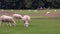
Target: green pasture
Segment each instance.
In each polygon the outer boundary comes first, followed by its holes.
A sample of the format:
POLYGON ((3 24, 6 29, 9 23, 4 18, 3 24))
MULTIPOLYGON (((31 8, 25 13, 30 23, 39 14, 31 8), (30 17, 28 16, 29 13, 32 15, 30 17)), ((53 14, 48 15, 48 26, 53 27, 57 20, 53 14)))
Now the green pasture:
MULTIPOLYGON (((55 13, 55 10, 56 10, 57 13, 60 13, 60 9, 49 9, 51 10, 37 10, 37 12, 34 11, 36 10, 29 10, 31 11, 27 10, 12 10, 14 11, 10 10, 5 10, 3 11, 7 11, 14 12, 20 14, 45 14, 47 12, 55 13)), ((0 11, 1 11, 1 10, 0 9, 0 11)))
MULTIPOLYGON (((5 24, 1 26, 0 26, 0 34, 60 34, 60 19, 37 19, 37 18, 60 18, 60 17, 47 17, 47 16, 31 16, 31 18, 35 18, 30 20, 30 24, 29 27, 25 27, 24 24, 21 20, 16 20, 17 24, 16 26, 11 26, 12 27, 8 26, 5 24), (36 18, 36 19, 35 19, 36 18)), ((42 13, 46 13, 47 11, 50 11, 50 12, 55 12, 54 10, 56 10, 57 13, 59 13, 60 11, 59 9, 51 9, 51 10, 38 10, 38 12, 34 12, 34 10, 31 10, 31 12, 28 12, 28 10, 22 10, 21 12, 20 10, 14 10, 13 12, 19 13, 18 14, 42 14, 42 13)), ((5 10, 5 11, 10 11, 10 10, 5 10)))
POLYGON ((60 34, 60 20, 53 20, 55 19, 51 20, 47 19, 48 20, 44 19, 45 20, 37 19, 32 19, 30 23, 30 25, 31 26, 27 27, 24 26, 22 21, 17 21, 17 25, 16 26, 12 26, 10 27, 6 25, 1 26, 0 29, 0 34, 60 34))

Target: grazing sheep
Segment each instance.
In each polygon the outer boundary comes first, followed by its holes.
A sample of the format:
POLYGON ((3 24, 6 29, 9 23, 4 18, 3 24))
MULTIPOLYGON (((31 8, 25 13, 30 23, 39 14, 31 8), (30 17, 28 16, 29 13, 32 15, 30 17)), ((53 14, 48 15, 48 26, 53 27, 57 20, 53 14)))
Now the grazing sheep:
POLYGON ((27 28, 29 26, 30 18, 30 16, 28 15, 24 15, 22 19, 24 22, 24 24, 27 28))
POLYGON ((51 12, 46 12, 46 14, 49 14, 51 12))
POLYGON ((18 14, 13 14, 13 17, 16 19, 22 19, 22 15, 18 14))
POLYGON ((4 23, 8 22, 10 25, 11 27, 11 24, 15 26, 16 24, 16 23, 13 18, 13 17, 5 15, 1 15, 3 16, 0 16, 0 26, 4 23))

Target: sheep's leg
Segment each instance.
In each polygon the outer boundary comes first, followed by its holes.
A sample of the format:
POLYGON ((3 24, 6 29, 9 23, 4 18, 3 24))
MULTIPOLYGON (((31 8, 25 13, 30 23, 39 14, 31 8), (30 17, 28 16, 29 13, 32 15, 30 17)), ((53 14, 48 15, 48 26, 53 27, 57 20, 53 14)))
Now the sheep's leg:
POLYGON ((24 23, 24 27, 25 25, 25 21, 23 21, 24 23))
POLYGON ((0 27, 3 23, 0 19, 0 27))
POLYGON ((10 27, 11 25, 11 23, 9 22, 10 27))
POLYGON ((1 23, 2 23, 0 19, 0 25, 1 27, 1 23))

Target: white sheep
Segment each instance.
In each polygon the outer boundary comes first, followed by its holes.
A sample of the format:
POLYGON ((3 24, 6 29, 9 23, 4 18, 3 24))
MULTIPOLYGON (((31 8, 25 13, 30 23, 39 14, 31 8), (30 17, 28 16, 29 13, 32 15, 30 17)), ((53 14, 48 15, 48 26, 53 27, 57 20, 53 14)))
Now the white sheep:
POLYGON ((4 23, 8 22, 10 25, 11 27, 11 24, 15 26, 16 24, 15 19, 14 21, 13 17, 5 15, 1 15, 3 16, 0 16, 0 26, 4 23))
POLYGON ((49 14, 51 12, 46 12, 46 14, 49 14))
POLYGON ((28 15, 24 15, 22 19, 24 22, 24 24, 27 28, 29 26, 30 18, 30 16, 28 15))
POLYGON ((13 17, 16 19, 22 19, 22 15, 18 14, 13 14, 13 17))

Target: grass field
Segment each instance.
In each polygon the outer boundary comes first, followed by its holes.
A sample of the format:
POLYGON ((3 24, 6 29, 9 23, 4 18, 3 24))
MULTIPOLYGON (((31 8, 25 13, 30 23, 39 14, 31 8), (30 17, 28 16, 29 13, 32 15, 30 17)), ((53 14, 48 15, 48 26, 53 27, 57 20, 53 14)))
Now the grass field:
MULTIPOLYGON (((60 13, 60 9, 51 9, 52 10, 37 10, 39 12, 34 12, 35 10, 30 10, 32 11, 26 10, 6 10, 4 11, 9 11, 21 14, 40 14, 48 12, 48 11, 53 13, 54 11, 55 13, 55 10, 58 12, 56 13, 60 13)), ((1 10, 0 9, 0 11, 1 11, 1 10)))
MULTIPOLYGON (((60 34, 60 19, 47 19, 48 18, 52 18, 52 17, 42 16, 31 16, 31 18, 37 18, 35 19, 31 19, 30 24, 30 26, 29 27, 25 27, 23 22, 21 21, 17 21, 16 20, 17 24, 16 26, 12 26, 10 27, 6 25, 1 26, 0 29, 0 34, 60 34), (45 18, 45 19, 36 19, 38 18, 45 18)), ((15 11, 16 13, 23 14, 42 14, 48 12, 46 11, 55 12, 54 10, 57 10, 57 13, 60 13, 60 10, 58 9, 53 9, 51 10, 38 10, 38 12, 34 12, 34 10, 33 10, 30 12, 29 12, 26 10, 21 10, 23 11, 18 10, 14 10, 13 13, 15 11)), ((56 16, 54 17, 53 18, 60 18, 60 16, 56 16)), ((9 11, 8 9, 7 11, 9 11)))

